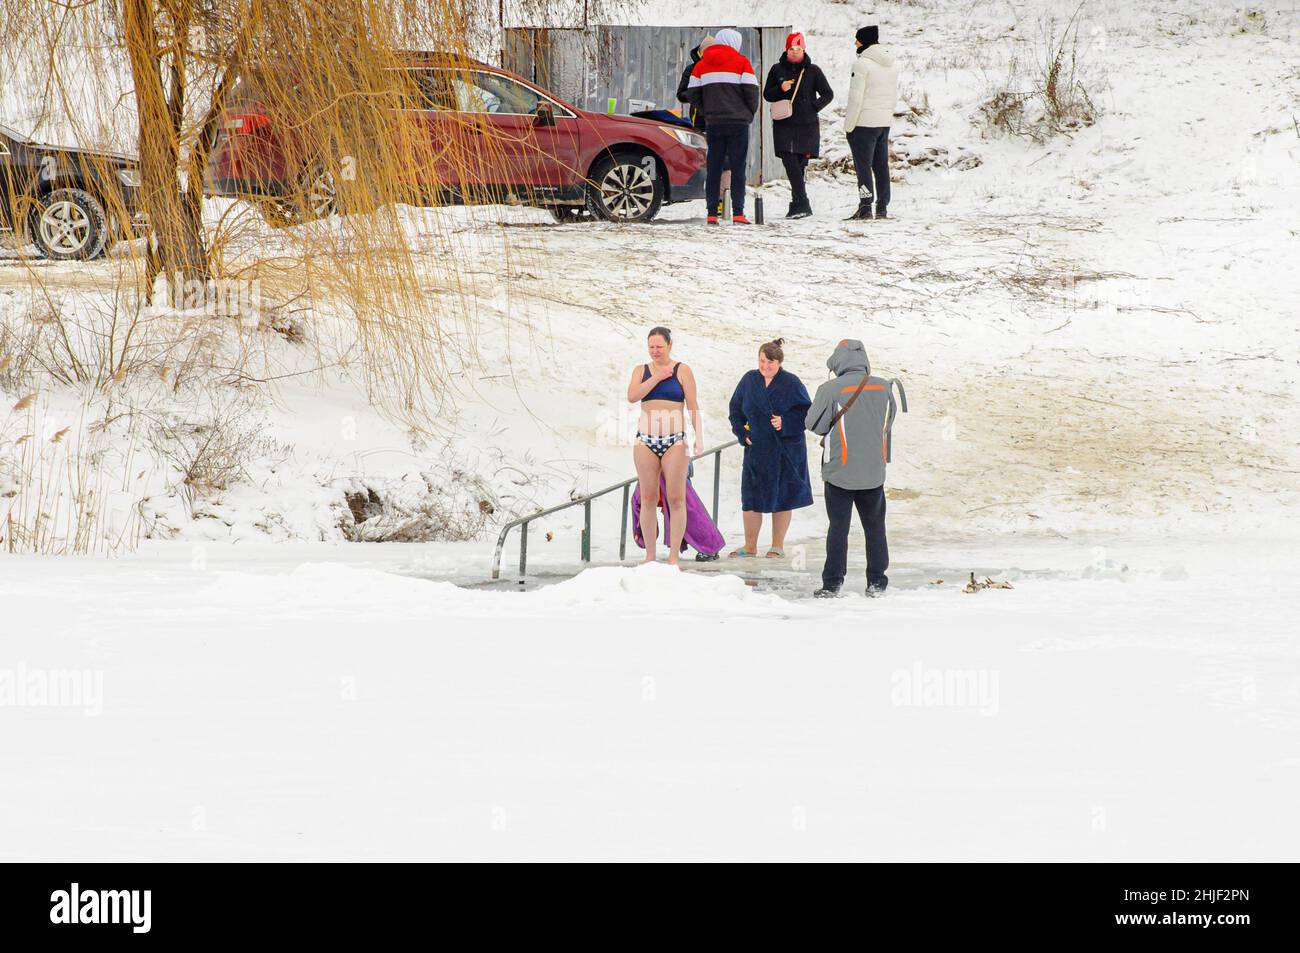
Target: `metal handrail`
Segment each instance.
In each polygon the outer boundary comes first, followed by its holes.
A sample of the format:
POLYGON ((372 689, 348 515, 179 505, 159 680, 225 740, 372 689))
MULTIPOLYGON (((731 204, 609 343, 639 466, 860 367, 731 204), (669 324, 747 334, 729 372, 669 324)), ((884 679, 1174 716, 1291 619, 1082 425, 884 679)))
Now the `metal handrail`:
MULTIPOLYGON (((511 529, 521 526, 519 570, 520 577, 526 575, 527 541, 528 524, 540 518, 577 505, 584 505, 584 527, 581 539, 580 557, 582 562, 589 564, 591 548, 591 501, 620 489, 623 493, 619 555, 620 560, 625 558, 630 491, 631 486, 639 481, 636 476, 598 491, 511 521, 502 528, 494 551, 491 576, 493 580, 499 579, 501 558, 507 537, 511 529)), ((716 524, 719 506, 720 486, 720 458, 723 451, 740 444, 734 439, 690 458, 690 463, 711 455, 715 457, 712 517, 716 524)))

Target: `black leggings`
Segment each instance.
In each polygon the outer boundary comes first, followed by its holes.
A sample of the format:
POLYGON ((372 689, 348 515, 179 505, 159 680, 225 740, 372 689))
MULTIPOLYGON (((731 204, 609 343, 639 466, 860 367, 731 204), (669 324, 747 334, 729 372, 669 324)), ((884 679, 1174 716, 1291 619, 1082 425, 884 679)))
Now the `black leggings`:
POLYGON ((731 185, 732 215, 742 215, 744 210, 746 165, 750 131, 749 125, 726 124, 722 125, 709 125, 706 130, 708 146, 706 182, 706 202, 710 214, 715 214, 720 204, 721 178, 725 165, 731 169, 731 185))
POLYGON ((802 204, 807 201, 805 173, 809 159, 807 155, 791 153, 781 153, 780 157, 790 184, 792 201, 796 204, 802 204))

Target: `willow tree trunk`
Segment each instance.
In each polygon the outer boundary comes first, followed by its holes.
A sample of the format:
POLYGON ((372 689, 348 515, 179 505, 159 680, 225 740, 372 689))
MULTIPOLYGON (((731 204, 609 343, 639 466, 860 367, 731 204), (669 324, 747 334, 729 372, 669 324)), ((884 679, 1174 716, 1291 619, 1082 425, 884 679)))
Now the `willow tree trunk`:
POLYGON ((174 282, 207 281, 211 276, 201 220, 201 181, 189 181, 187 193, 182 191, 179 166, 180 143, 185 91, 184 62, 188 45, 188 16, 174 14, 176 7, 187 12, 189 3, 172 3, 172 42, 166 50, 161 47, 157 26, 158 6, 155 0, 124 0, 124 21, 126 44, 133 78, 139 127, 139 147, 141 182, 140 199, 149 220, 152 237, 147 274, 147 292, 151 293, 157 274, 164 274, 174 289, 174 282), (164 57, 170 57, 171 98, 164 85, 164 57))

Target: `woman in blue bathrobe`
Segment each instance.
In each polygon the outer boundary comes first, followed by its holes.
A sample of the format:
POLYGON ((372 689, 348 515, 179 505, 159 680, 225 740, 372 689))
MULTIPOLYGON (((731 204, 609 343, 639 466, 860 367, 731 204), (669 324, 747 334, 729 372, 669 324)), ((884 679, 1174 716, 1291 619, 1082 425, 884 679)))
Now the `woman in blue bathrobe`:
POLYGON ((733 432, 745 447, 741 490, 745 544, 730 556, 755 557, 764 513, 772 513, 772 544, 765 556, 772 559, 784 556, 783 548, 793 509, 811 505, 813 501, 808 469, 804 431, 806 414, 812 403, 806 389, 798 377, 783 369, 783 338, 760 346, 757 370, 748 371, 739 382, 730 401, 729 417, 733 432))

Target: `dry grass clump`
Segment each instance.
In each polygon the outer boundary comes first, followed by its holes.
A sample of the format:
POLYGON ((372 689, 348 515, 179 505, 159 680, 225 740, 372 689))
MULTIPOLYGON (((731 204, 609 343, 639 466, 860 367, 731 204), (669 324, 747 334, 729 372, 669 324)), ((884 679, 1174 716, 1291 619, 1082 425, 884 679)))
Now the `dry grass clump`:
POLYGON ((247 478, 249 463, 271 449, 269 442, 259 437, 261 422, 253 412, 249 398, 238 397, 233 400, 214 401, 211 407, 199 414, 174 412, 154 416, 149 435, 149 443, 154 452, 170 465, 179 492, 192 518, 197 500, 224 491, 247 478))
POLYGON ((65 418, 50 410, 39 392, 33 391, 0 408, 0 551, 11 553, 64 554, 112 553, 133 547, 142 533, 138 509, 143 472, 133 479, 137 441, 130 427, 112 427, 87 403, 65 418))
POLYGON ((1017 52, 1010 54, 1006 78, 991 89, 979 107, 979 119, 987 129, 996 134, 1026 137, 1041 142, 1060 134, 1066 134, 1095 124, 1100 112, 1090 91, 1102 83, 1099 69, 1087 60, 1089 44, 1080 40, 1081 15, 1084 4, 1080 4, 1060 31, 1054 18, 1043 20, 1041 44, 1032 63, 1027 67, 1017 52))

